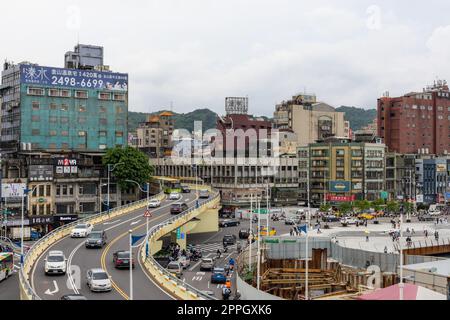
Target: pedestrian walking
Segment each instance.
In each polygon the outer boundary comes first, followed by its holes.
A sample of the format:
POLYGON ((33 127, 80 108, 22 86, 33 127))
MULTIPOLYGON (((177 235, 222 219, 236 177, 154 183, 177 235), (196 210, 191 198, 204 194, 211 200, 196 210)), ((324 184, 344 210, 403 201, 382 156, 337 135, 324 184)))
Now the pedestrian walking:
POLYGON ((384 251, 385 255, 386 254, 388 253, 388 249, 387 246, 385 246, 384 251))

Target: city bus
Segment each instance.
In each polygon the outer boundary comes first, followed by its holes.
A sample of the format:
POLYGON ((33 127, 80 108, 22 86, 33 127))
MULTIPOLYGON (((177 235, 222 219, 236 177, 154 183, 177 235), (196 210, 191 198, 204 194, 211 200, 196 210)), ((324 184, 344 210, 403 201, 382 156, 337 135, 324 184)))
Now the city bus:
POLYGON ((166 194, 175 193, 182 193, 182 189, 180 180, 179 179, 163 177, 153 177, 150 183, 150 192, 151 194, 155 194, 159 193, 161 189, 162 187, 162 191, 166 194))
POLYGON ((14 267, 14 260, 13 262, 14 253, 10 252, 0 252, 0 281, 2 281, 6 279, 13 273, 14 267))

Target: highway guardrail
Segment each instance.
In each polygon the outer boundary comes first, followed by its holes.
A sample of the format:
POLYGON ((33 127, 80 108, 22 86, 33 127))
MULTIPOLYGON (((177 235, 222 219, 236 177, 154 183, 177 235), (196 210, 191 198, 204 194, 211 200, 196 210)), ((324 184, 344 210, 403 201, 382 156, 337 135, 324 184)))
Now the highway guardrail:
MULTIPOLYGON (((23 265, 19 272, 19 278, 20 296, 21 300, 42 300, 36 293, 29 282, 29 275, 35 263, 38 259, 47 249, 51 245, 70 234, 72 229, 78 224, 83 223, 90 223, 94 225, 117 217, 139 209, 145 207, 147 204, 147 199, 143 199, 123 206, 114 208, 104 212, 88 217, 76 221, 58 228, 48 234, 39 240, 28 250, 23 259, 23 265)), ((165 194, 161 193, 149 199, 157 199, 162 200, 165 194)))
MULTIPOLYGON (((213 297, 182 281, 160 265, 149 252, 148 257, 146 251, 146 246, 142 246, 140 254, 145 267, 152 276, 165 291, 182 300, 217 300, 217 298, 213 297)), ((198 186, 197 188, 207 189, 214 193, 213 197, 203 203, 197 208, 192 208, 181 214, 171 218, 151 228, 144 243, 147 243, 150 252, 150 243, 157 241, 163 236, 189 221, 198 215, 209 209, 216 208, 220 202, 220 196, 218 192, 206 186, 198 186)))

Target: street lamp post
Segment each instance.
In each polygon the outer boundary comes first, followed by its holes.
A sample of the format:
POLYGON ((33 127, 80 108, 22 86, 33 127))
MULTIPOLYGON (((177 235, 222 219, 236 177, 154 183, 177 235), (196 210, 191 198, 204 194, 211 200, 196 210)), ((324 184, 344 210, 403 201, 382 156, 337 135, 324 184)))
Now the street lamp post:
POLYGON ((111 169, 112 164, 108 164, 107 166, 108 174, 108 180, 107 185, 108 183, 107 194, 107 211, 109 215, 110 209, 110 173, 115 170, 115 169, 118 165, 125 164, 122 162, 118 162, 120 163, 116 163, 111 169))
POLYGON ((403 234, 402 230, 403 224, 403 208, 401 208, 400 215, 400 237, 399 241, 400 253, 400 278, 399 291, 400 300, 403 301, 404 299, 404 292, 403 273, 403 245, 402 247, 403 234))
MULTIPOLYGON (((7 204, 7 197, 5 197, 4 212, 2 209, 2 213, 4 216, 4 225, 5 223, 4 237, 7 238, 7 219, 8 221, 7 217, 8 213, 7 204)), ((5 186, 5 189, 9 189, 9 187, 7 186, 5 186)))
POLYGON ((132 230, 129 230, 129 236, 130 254, 129 266, 130 270, 130 300, 133 300, 133 281, 132 262, 133 258, 132 245, 132 230))
POLYGON ((310 216, 310 212, 311 208, 310 203, 310 182, 309 171, 309 167, 308 165, 307 176, 307 194, 308 208, 306 220, 307 227, 306 225, 306 232, 305 253, 305 300, 309 300, 309 278, 308 280, 309 274, 309 234, 310 216))
POLYGON ((249 215, 250 221, 250 230, 249 237, 250 241, 249 246, 249 271, 252 271, 252 256, 251 258, 252 250, 253 231, 252 223, 253 217, 253 193, 251 193, 250 198, 251 196, 250 203, 250 217, 249 215))
POLYGON ((32 189, 31 190, 27 188, 24 189, 23 192, 21 199, 21 267, 23 267, 24 253, 24 199, 26 195, 27 197, 27 208, 29 205, 29 199, 28 195, 29 193, 33 194, 36 188, 44 184, 38 184, 32 189))
MULTIPOLYGON (((146 190, 143 190, 140 186, 138 182, 131 180, 126 180, 124 181, 136 184, 141 192, 146 192, 147 207, 148 209, 149 197, 149 182, 146 183, 147 187, 146 190)), ((149 217, 146 217, 146 234, 148 234, 149 228, 149 217)))

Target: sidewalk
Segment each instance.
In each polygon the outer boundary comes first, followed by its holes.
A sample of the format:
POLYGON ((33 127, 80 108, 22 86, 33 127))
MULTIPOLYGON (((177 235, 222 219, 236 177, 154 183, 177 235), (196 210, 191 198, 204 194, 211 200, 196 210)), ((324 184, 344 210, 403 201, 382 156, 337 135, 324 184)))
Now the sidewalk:
MULTIPOLYGON (((344 227, 334 227, 330 229, 322 229, 320 234, 315 230, 310 231, 310 236, 315 237, 326 237, 331 238, 335 237, 341 246, 373 252, 383 252, 386 246, 389 253, 397 252, 399 242, 393 242, 389 232, 393 230, 391 223, 385 223, 377 225, 368 223, 367 228, 362 226, 358 227, 354 226, 344 227), (368 242, 365 240, 367 235, 370 237, 368 242)), ((406 250, 406 237, 410 236, 413 242, 417 247, 421 241, 422 246, 427 242, 429 245, 431 240, 435 243, 434 233, 437 229, 439 233, 439 242, 443 239, 450 239, 450 225, 436 225, 432 223, 412 223, 404 224, 402 228, 403 234, 402 245, 406 250), (415 234, 407 234, 406 229, 415 229, 415 234), (424 230, 428 230, 428 237, 424 237, 424 230)), ((282 236, 290 236, 288 233, 282 236)), ((305 236, 303 233, 301 237, 305 236)))

